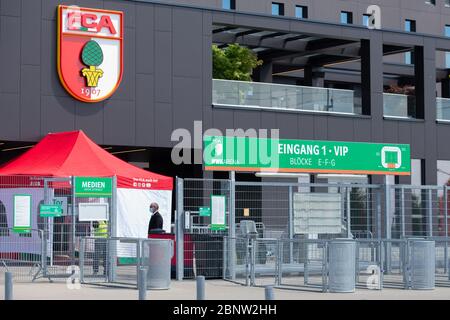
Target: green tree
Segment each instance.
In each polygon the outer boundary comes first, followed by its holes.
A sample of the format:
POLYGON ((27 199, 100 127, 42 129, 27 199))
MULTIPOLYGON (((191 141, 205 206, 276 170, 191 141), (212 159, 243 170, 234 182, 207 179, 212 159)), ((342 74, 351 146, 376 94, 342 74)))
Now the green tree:
POLYGON ((212 46, 213 58, 213 75, 214 79, 238 80, 243 81, 252 81, 251 74, 252 76, 253 69, 263 64, 263 61, 258 59, 257 55, 249 49, 238 44, 232 44, 223 49, 222 49, 215 45, 212 46))

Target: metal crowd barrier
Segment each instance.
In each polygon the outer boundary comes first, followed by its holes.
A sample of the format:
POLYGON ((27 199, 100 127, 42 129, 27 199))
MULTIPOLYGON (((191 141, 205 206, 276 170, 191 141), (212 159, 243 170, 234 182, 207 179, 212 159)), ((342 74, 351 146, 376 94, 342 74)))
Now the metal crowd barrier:
POLYGON ((124 238, 116 237, 110 238, 88 237, 81 237, 80 248, 80 282, 92 284, 110 284, 128 286, 138 288, 139 273, 142 268, 146 268, 148 277, 147 286, 149 288, 167 289, 169 287, 171 278, 170 265, 174 250, 173 241, 164 239, 130 238, 124 238), (166 245, 170 241, 170 252, 166 252, 166 245), (153 252, 157 255, 156 259, 151 258, 153 252), (155 244, 162 244, 159 249, 155 244))
MULTIPOLYGON (((320 291, 325 292, 330 291, 330 243, 343 240, 297 239, 257 239, 224 237, 224 265, 223 279, 249 286, 273 286, 279 288, 320 291)), ((448 252, 449 238, 428 238, 393 239, 343 239, 354 241, 356 245, 355 259, 355 287, 362 289, 372 289, 381 290, 385 288, 416 289, 431 289, 435 287, 450 287, 450 280, 448 252), (417 247, 420 242, 425 247, 424 241, 434 248, 429 251, 417 247)))
POLYGON ((46 243, 43 232, 42 230, 32 229, 25 233, 16 233, 12 228, 0 228, 0 279, 4 279, 4 272, 11 272, 14 276, 14 281, 34 281, 43 274, 43 271, 46 264, 46 243))

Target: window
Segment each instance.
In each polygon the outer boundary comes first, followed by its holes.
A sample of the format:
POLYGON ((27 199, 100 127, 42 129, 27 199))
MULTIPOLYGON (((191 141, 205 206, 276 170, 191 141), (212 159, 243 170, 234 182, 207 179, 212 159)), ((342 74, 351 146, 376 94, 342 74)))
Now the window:
POLYGON ((353 22, 353 12, 341 11, 340 20, 341 23, 346 24, 352 24, 353 22))
POLYGON ((416 21, 414 20, 406 19, 405 22, 405 31, 410 32, 416 32, 416 21))
MULTIPOLYGON (((446 68, 450 68, 450 52, 445 52, 445 66, 446 68)), ((445 25, 444 30, 444 34, 446 37, 450 37, 450 25, 445 25)))
POLYGON ((446 7, 450 7, 450 0, 445 0, 444 3, 444 4, 446 7))
POLYGON ((362 24, 367 27, 369 26, 369 21, 370 15, 366 14, 363 14, 363 17, 362 24))
POLYGON ((9 232, 8 225, 6 209, 3 203, 0 200, 0 237, 3 236, 9 236, 9 232))
POLYGON ((222 0, 222 8, 224 9, 231 10, 235 10, 236 8, 236 0, 222 0))
POLYGON ((284 16, 284 5, 283 3, 279 3, 273 2, 272 5, 272 15, 284 16))
POLYGON ((296 17, 300 19, 307 19, 308 17, 308 7, 304 6, 297 5, 295 9, 296 10, 295 13, 296 17))
POLYGON ((425 3, 428 4, 432 5, 436 5, 436 0, 426 0, 425 3))
MULTIPOLYGON (((406 19, 405 22, 405 31, 408 32, 416 32, 416 21, 414 20, 406 19)), ((413 52, 409 52, 405 53, 405 63, 408 64, 413 64, 414 59, 414 55, 413 52)))

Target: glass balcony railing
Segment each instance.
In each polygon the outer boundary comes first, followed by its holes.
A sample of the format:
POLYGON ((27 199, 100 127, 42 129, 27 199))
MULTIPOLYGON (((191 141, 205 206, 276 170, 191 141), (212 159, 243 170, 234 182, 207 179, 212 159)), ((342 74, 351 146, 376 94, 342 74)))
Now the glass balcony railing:
POLYGON ((213 80, 213 104, 227 106, 254 107, 272 109, 299 110, 303 111, 322 112, 350 114, 360 114, 360 108, 355 107, 355 102, 354 91, 337 89, 286 85, 268 83, 248 82, 224 80, 213 80))
POLYGON ((446 98, 436 98, 437 102, 437 120, 439 120, 450 121, 450 99, 446 98))
POLYGON ((398 94, 384 93, 383 98, 384 116, 392 117, 407 118, 415 118, 415 106, 416 108, 415 96, 409 95, 398 94))

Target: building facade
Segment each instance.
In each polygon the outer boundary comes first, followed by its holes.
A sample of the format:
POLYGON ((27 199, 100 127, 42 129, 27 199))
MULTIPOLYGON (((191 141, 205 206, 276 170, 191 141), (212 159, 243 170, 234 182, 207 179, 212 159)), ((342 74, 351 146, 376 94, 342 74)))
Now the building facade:
MULTIPOLYGON (((197 164, 177 166, 171 162, 171 148, 178 143, 171 139, 172 132, 181 127, 194 133, 194 121, 201 121, 204 129, 279 129, 281 138, 323 140, 399 143, 411 144, 413 177, 398 177, 397 183, 431 184, 444 183, 450 178, 450 148, 446 147, 450 132, 450 87, 448 71, 445 66, 446 52, 450 50, 450 40, 445 35, 445 26, 450 24, 450 7, 442 0, 437 0, 435 4, 417 0, 411 1, 258 1, 246 0, 224 1, 186 0, 170 1, 94 0, 61 1, 53 0, 0 0, 0 162, 5 162, 23 152, 48 133, 81 129, 112 153, 145 168, 171 176, 212 176, 197 164), (71 97, 60 83, 57 70, 57 7, 61 4, 120 11, 124 13, 124 40, 123 77, 118 90, 106 101, 86 104, 71 97), (211 45, 223 47, 231 43, 238 43, 252 49, 264 63, 253 75, 256 84, 246 87, 244 97, 233 94, 233 88, 239 88, 240 83, 213 79, 211 45), (363 15, 370 4, 381 5, 382 30, 371 30, 364 26, 363 15), (232 6, 236 10, 223 10, 223 4, 232 6), (403 30, 407 19, 411 32, 403 30), (296 18, 301 10, 304 18, 296 18)), ((370 182, 383 182, 380 177, 369 178, 370 182)))

